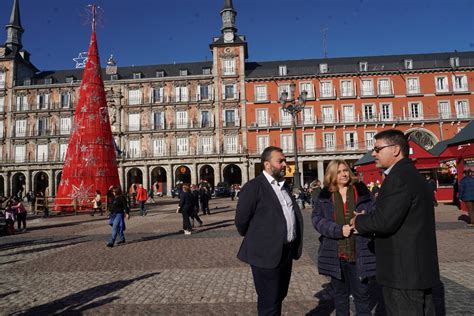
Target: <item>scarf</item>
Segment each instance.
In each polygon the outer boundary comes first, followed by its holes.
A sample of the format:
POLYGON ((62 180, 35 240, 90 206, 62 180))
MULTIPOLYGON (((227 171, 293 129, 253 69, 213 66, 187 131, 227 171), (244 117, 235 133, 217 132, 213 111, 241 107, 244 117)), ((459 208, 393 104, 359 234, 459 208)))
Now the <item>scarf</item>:
MULTIPOLYGON (((335 218, 336 223, 342 225, 350 224, 350 219, 354 216, 353 213, 355 210, 356 204, 354 191, 353 186, 349 185, 347 189, 346 206, 346 212, 344 212, 344 205, 342 197, 339 192, 334 192, 333 195, 335 218)), ((350 237, 339 240, 338 241, 339 258, 342 258, 350 262, 356 262, 356 257, 355 236, 351 235, 350 237)))

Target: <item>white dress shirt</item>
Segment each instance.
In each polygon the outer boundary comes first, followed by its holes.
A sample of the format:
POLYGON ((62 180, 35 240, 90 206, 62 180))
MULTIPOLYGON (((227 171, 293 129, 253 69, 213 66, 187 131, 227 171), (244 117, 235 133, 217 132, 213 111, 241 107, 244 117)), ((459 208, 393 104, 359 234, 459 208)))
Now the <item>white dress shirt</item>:
POLYGON ((286 241, 289 242, 293 241, 295 238, 295 216, 293 208, 293 203, 287 191, 283 187, 285 180, 279 182, 275 180, 272 176, 265 171, 262 171, 274 191, 275 192, 282 207, 284 215, 286 220, 287 228, 287 237, 286 241))

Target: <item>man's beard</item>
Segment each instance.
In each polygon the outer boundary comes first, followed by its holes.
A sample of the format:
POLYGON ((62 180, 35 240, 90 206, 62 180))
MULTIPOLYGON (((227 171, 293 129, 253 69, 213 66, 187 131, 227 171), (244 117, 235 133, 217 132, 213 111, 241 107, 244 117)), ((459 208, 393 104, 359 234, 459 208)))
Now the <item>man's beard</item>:
POLYGON ((273 178, 279 182, 284 180, 285 176, 285 168, 281 169, 276 169, 278 168, 271 167, 272 173, 273 178))

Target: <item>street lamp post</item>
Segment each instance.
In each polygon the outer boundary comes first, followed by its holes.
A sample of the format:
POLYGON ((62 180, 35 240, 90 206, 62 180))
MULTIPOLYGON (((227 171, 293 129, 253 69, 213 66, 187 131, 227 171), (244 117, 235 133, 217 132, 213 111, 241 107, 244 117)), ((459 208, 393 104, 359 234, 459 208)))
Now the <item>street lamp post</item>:
POLYGON ((299 96, 297 100, 295 100, 295 84, 291 82, 290 87, 290 93, 283 91, 280 96, 280 103, 282 104, 283 110, 289 113, 292 117, 293 139, 295 170, 293 180, 293 192, 298 191, 301 187, 299 166, 298 165, 297 133, 296 133, 297 117, 298 113, 302 111, 306 103, 307 91, 301 91, 299 96))

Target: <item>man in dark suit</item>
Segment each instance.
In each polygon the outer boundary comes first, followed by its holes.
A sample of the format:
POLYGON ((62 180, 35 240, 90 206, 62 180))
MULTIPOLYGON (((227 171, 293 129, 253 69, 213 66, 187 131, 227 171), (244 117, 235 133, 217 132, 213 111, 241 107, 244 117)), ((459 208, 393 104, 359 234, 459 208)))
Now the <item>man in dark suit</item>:
POLYGON ((383 294, 386 308, 388 315, 434 315, 434 306, 431 293, 432 288, 440 282, 437 252, 433 198, 433 193, 428 184, 415 167, 409 158, 409 146, 405 135, 400 130, 386 130, 375 135, 375 144, 372 154, 378 167, 384 169, 385 178, 376 201, 376 211, 371 214, 357 214, 354 221, 356 231, 361 234, 374 234, 376 238, 377 282, 383 286, 383 294))
POLYGON ((297 259, 301 256, 302 250, 303 220, 301 212, 295 200, 285 184, 286 160, 281 148, 275 147, 266 147, 261 156, 261 161, 263 172, 244 186, 240 192, 235 218, 235 224, 240 235, 244 236, 242 244, 238 253, 238 258, 251 266, 255 286, 258 297, 257 309, 259 315, 280 315, 283 301, 287 294, 291 275, 293 259, 297 259))

